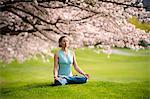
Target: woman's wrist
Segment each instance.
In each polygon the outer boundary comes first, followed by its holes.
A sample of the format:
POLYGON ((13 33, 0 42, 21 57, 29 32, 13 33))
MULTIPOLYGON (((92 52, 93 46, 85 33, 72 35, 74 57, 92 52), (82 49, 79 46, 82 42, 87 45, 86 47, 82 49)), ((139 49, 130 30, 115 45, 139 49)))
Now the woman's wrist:
POLYGON ((90 76, 88 76, 90 75, 85 73, 84 75, 88 80, 90 76))
POLYGON ((87 74, 83 72, 84 73, 80 73, 85 76, 87 74))
POLYGON ((88 75, 86 74, 85 72, 84 76, 88 75))

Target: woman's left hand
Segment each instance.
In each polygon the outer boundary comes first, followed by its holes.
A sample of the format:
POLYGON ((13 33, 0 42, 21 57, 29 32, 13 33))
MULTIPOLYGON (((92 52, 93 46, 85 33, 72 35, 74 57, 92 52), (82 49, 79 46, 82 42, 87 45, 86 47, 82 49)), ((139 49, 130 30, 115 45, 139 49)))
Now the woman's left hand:
POLYGON ((84 75, 88 80, 90 78, 89 74, 84 74, 84 75))

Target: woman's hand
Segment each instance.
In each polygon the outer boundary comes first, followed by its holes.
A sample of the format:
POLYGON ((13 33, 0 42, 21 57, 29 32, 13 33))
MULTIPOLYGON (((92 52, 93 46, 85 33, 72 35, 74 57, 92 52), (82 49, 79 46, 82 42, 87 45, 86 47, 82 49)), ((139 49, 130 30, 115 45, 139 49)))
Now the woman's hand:
POLYGON ((54 80, 58 80, 58 77, 54 77, 54 80))
POLYGON ((84 75, 88 80, 90 78, 89 74, 84 74, 84 75))

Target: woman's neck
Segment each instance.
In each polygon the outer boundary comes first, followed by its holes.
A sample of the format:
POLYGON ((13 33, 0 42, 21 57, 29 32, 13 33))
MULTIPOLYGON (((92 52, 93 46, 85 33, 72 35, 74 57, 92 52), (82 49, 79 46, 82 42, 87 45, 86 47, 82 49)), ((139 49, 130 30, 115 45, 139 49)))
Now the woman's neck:
POLYGON ((61 49, 65 52, 69 51, 68 50, 68 48, 67 49, 66 47, 61 49))

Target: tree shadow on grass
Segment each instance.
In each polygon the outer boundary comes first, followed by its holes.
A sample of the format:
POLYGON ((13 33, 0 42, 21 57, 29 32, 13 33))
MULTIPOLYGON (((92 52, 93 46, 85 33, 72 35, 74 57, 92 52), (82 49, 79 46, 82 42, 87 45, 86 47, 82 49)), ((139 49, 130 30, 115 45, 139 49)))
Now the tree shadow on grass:
POLYGON ((36 83, 23 86, 23 87, 30 88, 42 88, 51 87, 55 86, 52 82, 50 83, 36 83))
POLYGON ((22 86, 18 87, 14 87, 2 88, 0 90, 0 95, 5 95, 15 91, 23 90, 27 90, 37 88, 43 88, 54 87, 55 86, 52 82, 50 83, 35 83, 22 86))

